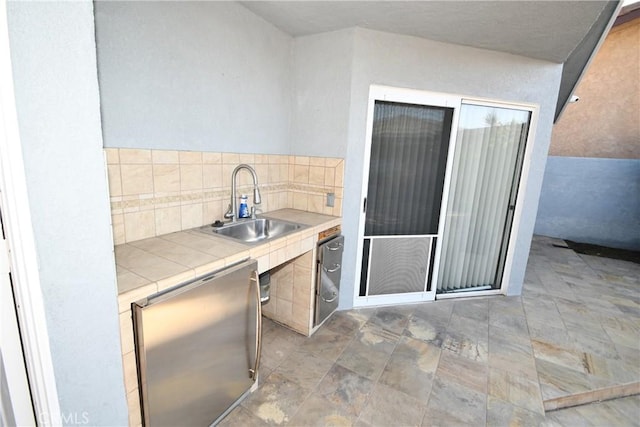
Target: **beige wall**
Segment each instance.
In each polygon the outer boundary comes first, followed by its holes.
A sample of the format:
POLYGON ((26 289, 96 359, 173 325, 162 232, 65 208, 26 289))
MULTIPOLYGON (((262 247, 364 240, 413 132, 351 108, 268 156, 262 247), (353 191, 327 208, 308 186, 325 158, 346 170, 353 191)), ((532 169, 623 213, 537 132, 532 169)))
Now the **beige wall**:
POLYGON ((612 29, 574 93, 580 97, 579 102, 568 105, 553 130, 552 140, 549 155, 557 156, 636 159, 640 158, 640 18, 612 28, 612 29))

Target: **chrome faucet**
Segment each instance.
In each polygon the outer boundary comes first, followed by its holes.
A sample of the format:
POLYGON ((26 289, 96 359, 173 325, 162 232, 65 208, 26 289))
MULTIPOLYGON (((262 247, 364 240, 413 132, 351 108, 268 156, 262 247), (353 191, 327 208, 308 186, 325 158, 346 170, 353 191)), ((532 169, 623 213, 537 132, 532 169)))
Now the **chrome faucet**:
MULTIPOLYGON (((250 166, 246 164, 240 164, 232 172, 231 200, 227 211, 224 215, 224 217, 231 220, 231 222, 236 222, 238 213, 236 193, 237 183, 237 175, 240 169, 247 169, 252 174, 253 182, 253 201, 254 205, 257 205, 261 203, 261 198, 258 186, 258 179, 255 170, 250 166)), ((251 209, 252 217, 255 217, 255 206, 251 209)))

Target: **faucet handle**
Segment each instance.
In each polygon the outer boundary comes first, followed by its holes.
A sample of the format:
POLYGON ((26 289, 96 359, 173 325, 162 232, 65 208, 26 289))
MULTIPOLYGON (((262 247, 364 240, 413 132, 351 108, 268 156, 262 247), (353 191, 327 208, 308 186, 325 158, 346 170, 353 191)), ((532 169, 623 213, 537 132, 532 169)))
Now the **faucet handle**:
POLYGON ((233 208, 231 204, 229 204, 227 211, 224 215, 224 218, 228 218, 226 219, 232 218, 235 216, 233 212, 233 208))

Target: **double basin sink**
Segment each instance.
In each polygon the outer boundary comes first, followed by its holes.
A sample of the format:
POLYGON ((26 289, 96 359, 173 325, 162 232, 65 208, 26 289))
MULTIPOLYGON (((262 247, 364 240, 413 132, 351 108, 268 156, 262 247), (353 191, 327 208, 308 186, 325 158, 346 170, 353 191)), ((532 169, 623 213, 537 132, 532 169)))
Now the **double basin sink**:
POLYGON ((306 225, 296 223, 272 218, 241 219, 236 222, 225 223, 219 226, 213 225, 202 226, 198 230, 211 235, 215 235, 242 243, 247 244, 259 244, 277 238, 282 237, 307 227, 306 225))

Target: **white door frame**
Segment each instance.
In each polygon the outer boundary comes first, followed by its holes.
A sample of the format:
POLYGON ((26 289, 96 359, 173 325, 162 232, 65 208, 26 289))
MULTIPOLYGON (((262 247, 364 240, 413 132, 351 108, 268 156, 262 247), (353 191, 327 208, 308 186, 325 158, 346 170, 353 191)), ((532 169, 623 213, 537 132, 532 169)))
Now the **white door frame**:
MULTIPOLYGON (((20 336, 10 276, 9 254, 7 241, 0 235, 0 381, 2 389, 0 412, 0 425, 36 425, 35 416, 33 408, 20 336), (9 391, 6 395, 5 390, 9 391)), ((0 214, 2 206, 0 197, 0 214)))
MULTIPOLYGON (((2 200, 4 223, 9 252, 9 262, 14 289, 17 314, 34 412, 39 425, 60 425, 62 422, 52 361, 43 299, 41 289, 37 256, 30 212, 20 138, 13 83, 7 15, 6 0, 1 0, 0 5, 0 191, 2 200)), ((24 419, 25 413, 15 414, 16 418, 24 419)))
POLYGON ((364 209, 360 210, 357 247, 356 279, 354 289, 354 307, 382 305, 400 303, 427 301, 435 299, 440 262, 442 241, 448 204, 453 160, 455 151, 460 110, 463 104, 479 105, 526 110, 530 111, 531 116, 517 192, 515 209, 510 232, 500 289, 449 294, 439 294, 437 298, 454 298, 500 294, 507 294, 510 281, 514 249, 524 203, 524 197, 528 179, 539 112, 539 105, 523 102, 512 102, 494 99, 469 97, 458 95, 376 85, 371 85, 368 100, 366 138, 363 158, 364 162, 361 191, 361 206, 367 196, 375 101, 380 100, 454 108, 440 214, 430 292, 412 293, 390 296, 359 296, 366 213, 364 209))

